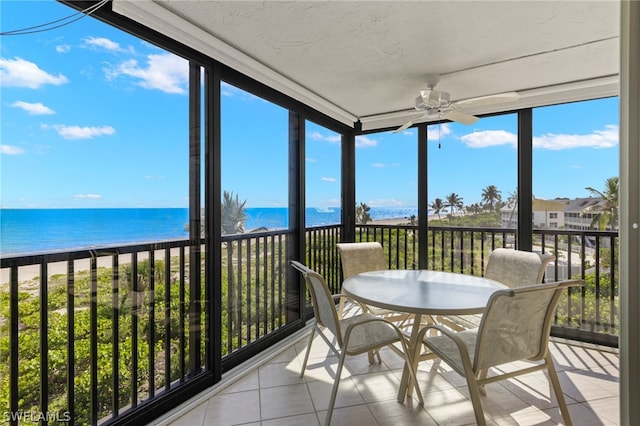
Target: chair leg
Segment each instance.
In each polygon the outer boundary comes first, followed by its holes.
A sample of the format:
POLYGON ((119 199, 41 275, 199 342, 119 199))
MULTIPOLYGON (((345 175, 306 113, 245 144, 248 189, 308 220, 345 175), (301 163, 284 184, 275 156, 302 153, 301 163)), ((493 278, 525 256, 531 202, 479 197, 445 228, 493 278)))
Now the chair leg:
POLYGON ((545 358, 545 363, 548 370, 548 379, 553 388, 564 422, 566 426, 572 426, 572 422, 570 418, 569 412, 564 397, 553 361, 551 354, 547 351, 545 358))
POLYGON ((325 420, 325 426, 329 426, 331 422, 332 413, 334 408, 335 402, 336 397, 341 375, 341 371, 343 367, 345 358, 345 351, 343 350, 340 357, 332 390, 330 397, 329 404, 325 420))
POLYGON ((368 351, 368 356, 369 364, 374 364, 375 360, 374 356, 375 357, 378 359, 378 364, 381 364, 381 359, 380 355, 379 350, 368 351))
POLYGON ((474 411, 477 426, 486 426, 486 423, 480 397, 480 390, 476 376, 470 371, 465 374, 467 380, 467 384, 469 391, 474 411))
MULTIPOLYGON (((487 378, 488 376, 489 369, 482 369, 481 371, 480 369, 479 379, 482 380, 487 378)), ((480 394, 485 395, 486 395, 486 390, 484 385, 479 386, 479 390, 480 394)))
POLYGON ((313 326, 310 335, 307 346, 306 351, 300 375, 301 379, 304 375, 310 352, 315 333, 315 326, 313 326))

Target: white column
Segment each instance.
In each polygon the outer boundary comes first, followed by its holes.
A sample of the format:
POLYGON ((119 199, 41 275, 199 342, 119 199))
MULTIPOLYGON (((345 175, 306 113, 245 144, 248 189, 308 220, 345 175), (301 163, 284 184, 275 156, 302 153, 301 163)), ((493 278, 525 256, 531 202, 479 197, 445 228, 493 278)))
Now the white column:
POLYGON ((640 157, 640 2, 623 0, 621 4, 620 73, 620 290, 619 294, 620 306, 620 425, 640 425, 640 363, 640 261, 640 157))

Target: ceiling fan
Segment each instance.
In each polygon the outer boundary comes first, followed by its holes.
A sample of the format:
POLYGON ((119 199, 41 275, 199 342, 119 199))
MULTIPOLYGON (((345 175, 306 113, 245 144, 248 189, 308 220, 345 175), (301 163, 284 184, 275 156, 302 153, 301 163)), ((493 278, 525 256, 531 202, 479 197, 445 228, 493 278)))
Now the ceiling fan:
POLYGON ((438 75, 432 75, 427 77, 427 90, 420 90, 420 94, 415 100, 415 110, 425 112, 421 115, 404 124, 392 133, 396 133, 404 130, 415 123, 427 118, 432 119, 446 119, 468 125, 476 122, 479 117, 460 111, 459 109, 497 104, 497 103, 512 102, 519 99, 519 94, 516 92, 509 92, 460 100, 451 102, 449 92, 440 91, 435 89, 439 79, 438 75))

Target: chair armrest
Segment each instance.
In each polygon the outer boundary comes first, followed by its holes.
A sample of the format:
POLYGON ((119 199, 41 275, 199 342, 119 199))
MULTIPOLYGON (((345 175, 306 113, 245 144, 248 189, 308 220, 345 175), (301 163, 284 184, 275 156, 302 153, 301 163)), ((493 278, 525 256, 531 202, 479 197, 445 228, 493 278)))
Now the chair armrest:
MULTIPOLYGON (((443 336, 452 340, 455 344, 459 352, 462 363, 462 368, 467 371, 473 371, 473 365, 466 345, 462 339, 457 334, 459 333, 440 325, 427 325, 420 330, 418 336, 418 341, 422 341, 430 350, 437 354, 440 358, 445 360, 449 365, 455 369, 457 369, 457 365, 444 358, 447 358, 446 354, 434 349, 434 347, 429 344, 429 338, 425 339, 425 335, 428 330, 434 329, 442 333, 443 336)), ((459 374, 465 375, 464 372, 459 372, 459 374)))

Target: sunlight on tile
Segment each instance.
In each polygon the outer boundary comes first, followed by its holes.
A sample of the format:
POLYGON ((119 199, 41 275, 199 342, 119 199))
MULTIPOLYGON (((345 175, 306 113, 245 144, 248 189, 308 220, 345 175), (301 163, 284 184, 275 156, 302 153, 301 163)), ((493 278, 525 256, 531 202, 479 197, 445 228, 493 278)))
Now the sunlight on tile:
MULTIPOLYGON (((338 361, 320 338, 315 338, 304 378, 299 377, 308 338, 298 338, 287 347, 247 374, 243 374, 202 403, 173 416, 171 425, 214 425, 311 426, 323 424, 338 361)), ((425 401, 424 406, 418 405, 415 399, 409 398, 403 403, 397 403, 397 394, 403 366, 402 358, 388 348, 381 352, 382 363, 369 364, 366 354, 350 358, 345 364, 337 395, 332 424, 352 426, 364 424, 393 425, 475 425, 475 418, 465 379, 442 362, 424 361, 419 364, 418 379, 425 401)), ((618 354, 612 350, 570 345, 551 341, 550 348, 556 360, 563 390, 574 425, 583 426, 619 426, 618 354)), ((538 426, 563 424, 555 397, 543 372, 535 372, 486 386, 486 394, 481 398, 488 426, 533 425, 538 426)), ((508 366, 495 371, 510 371, 508 366)))

